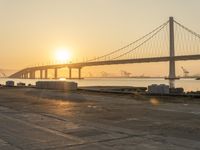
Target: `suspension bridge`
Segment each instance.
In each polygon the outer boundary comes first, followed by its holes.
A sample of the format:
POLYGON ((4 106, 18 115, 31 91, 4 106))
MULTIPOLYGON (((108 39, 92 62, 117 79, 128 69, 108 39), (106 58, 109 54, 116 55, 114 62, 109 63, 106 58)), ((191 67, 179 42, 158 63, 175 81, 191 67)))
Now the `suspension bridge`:
POLYGON ((131 43, 111 52, 107 54, 84 62, 74 63, 61 64, 47 65, 33 67, 29 67, 21 70, 11 75, 10 78, 14 78, 35 79, 36 77, 36 72, 39 71, 40 73, 40 79, 48 79, 48 70, 53 68, 54 72, 54 78, 57 79, 58 77, 58 69, 65 68, 69 68, 69 72, 68 77, 70 80, 72 77, 72 69, 78 69, 78 78, 81 79, 81 69, 84 67, 94 66, 109 65, 126 64, 139 63, 162 62, 169 62, 169 74, 168 79, 173 80, 177 79, 175 69, 175 62, 178 61, 196 60, 200 60, 200 35, 173 19, 171 16, 168 21, 167 21, 150 32, 142 37, 131 43))

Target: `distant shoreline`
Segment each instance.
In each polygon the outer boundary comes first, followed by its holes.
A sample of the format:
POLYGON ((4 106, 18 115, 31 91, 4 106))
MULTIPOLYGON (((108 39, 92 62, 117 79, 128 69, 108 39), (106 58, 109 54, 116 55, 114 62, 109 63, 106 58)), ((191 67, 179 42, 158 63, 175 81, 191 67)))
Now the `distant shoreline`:
MULTIPOLYGON (((119 77, 121 76, 117 77, 119 76, 115 76, 113 77, 83 77, 86 78, 142 78, 140 79, 147 78, 155 78, 153 79, 157 78, 161 79, 165 79, 167 77, 147 77, 149 76, 141 77, 119 77)), ((195 79, 199 77, 179 77, 177 78, 186 79, 195 79)))

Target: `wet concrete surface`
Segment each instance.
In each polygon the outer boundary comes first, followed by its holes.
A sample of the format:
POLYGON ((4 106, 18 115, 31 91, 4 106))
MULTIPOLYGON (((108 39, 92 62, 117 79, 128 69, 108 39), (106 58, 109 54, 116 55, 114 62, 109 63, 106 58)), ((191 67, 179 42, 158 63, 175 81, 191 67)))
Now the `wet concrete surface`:
POLYGON ((200 149, 200 100, 196 99, 195 101, 185 98, 178 97, 178 98, 147 97, 122 94, 108 94, 82 91, 72 92, 64 92, 45 90, 40 90, 28 88, 20 89, 9 88, 7 89, 0 89, 0 150, 76 150, 82 149, 91 150, 142 150, 146 149, 151 150, 176 150, 196 150, 200 149))

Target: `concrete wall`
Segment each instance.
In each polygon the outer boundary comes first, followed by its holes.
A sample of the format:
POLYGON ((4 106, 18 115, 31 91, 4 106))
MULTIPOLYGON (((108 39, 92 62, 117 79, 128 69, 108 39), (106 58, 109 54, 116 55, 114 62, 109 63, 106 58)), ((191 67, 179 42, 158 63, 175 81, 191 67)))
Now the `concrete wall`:
POLYGON ((149 86, 148 87, 148 93, 155 94, 169 94, 170 92, 170 90, 168 89, 170 89, 168 85, 161 84, 159 85, 153 84, 149 86))
POLYGON ((60 90, 77 90, 77 83, 73 82, 61 81, 40 81, 36 82, 36 88, 41 89, 45 89, 60 90))

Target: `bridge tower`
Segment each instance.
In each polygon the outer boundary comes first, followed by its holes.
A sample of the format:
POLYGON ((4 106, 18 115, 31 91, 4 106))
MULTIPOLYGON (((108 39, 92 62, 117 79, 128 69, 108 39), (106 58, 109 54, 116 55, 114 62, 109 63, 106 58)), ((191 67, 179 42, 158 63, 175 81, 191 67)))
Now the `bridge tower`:
POLYGON ((175 79, 180 79, 176 77, 175 66, 175 60, 174 58, 175 54, 175 50, 174 43, 175 45, 174 38, 174 21, 173 17, 170 17, 169 20, 169 52, 170 50, 169 54, 170 58, 169 63, 169 75, 168 80, 169 78, 169 84, 170 88, 174 88, 175 86, 175 79))
POLYGON ((169 44, 170 48, 169 46, 170 50, 169 48, 170 52, 170 56, 169 67, 169 80, 174 80, 178 78, 176 78, 175 67, 175 62, 174 58, 175 54, 174 41, 174 21, 173 17, 170 17, 169 20, 169 44))

